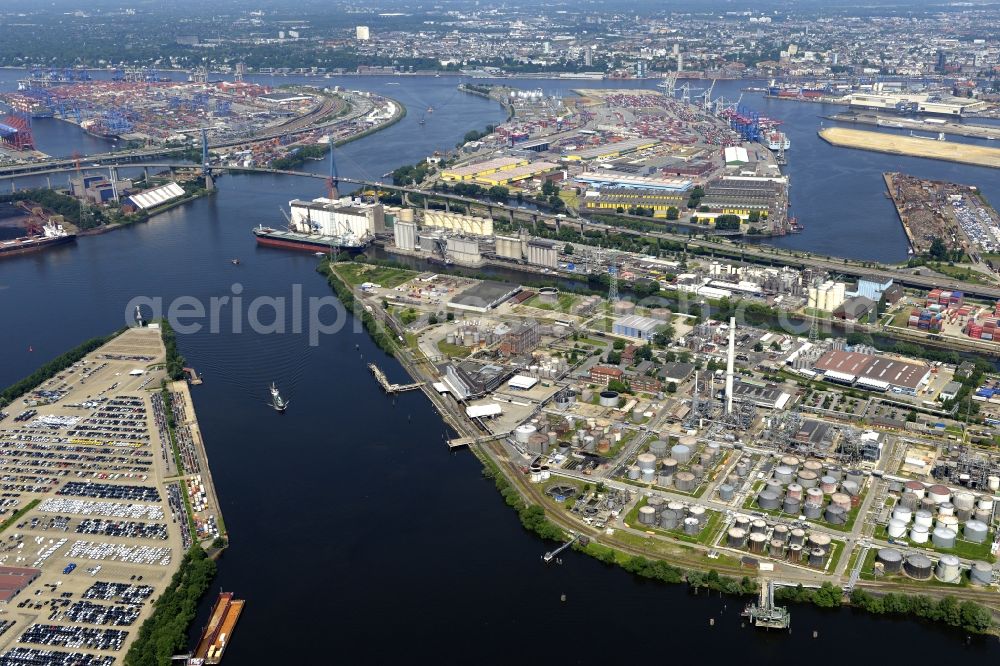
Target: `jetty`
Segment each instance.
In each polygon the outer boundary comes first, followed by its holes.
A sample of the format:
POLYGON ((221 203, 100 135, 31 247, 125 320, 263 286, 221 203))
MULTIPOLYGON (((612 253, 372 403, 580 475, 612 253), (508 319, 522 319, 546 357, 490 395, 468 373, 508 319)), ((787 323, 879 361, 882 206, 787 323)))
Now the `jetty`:
POLYGON ((553 551, 547 552, 541 557, 544 563, 549 563, 554 559, 562 552, 569 547, 579 539, 579 535, 573 534, 571 539, 553 551))
POLYGON ((390 383, 383 371, 374 363, 369 363, 368 366, 371 371, 382 388, 388 394, 394 394, 402 392, 421 389, 424 383, 420 382, 416 382, 406 384, 390 383))
POLYGON ((749 618, 756 627, 771 629, 787 629, 790 625, 790 612, 785 608, 774 604, 774 582, 768 578, 762 582, 758 602, 747 605, 742 615, 749 618))

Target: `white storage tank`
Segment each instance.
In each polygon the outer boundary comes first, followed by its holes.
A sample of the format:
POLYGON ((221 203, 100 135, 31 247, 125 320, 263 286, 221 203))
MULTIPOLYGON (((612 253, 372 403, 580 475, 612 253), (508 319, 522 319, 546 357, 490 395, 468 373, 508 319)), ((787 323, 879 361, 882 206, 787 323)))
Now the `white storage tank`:
POLYGON ((949 549, 954 548, 956 539, 956 532, 949 528, 939 527, 934 529, 932 536, 932 542, 935 547, 949 549))
POLYGON ((892 516, 893 518, 901 521, 905 524, 907 524, 911 521, 913 514, 912 510, 908 508, 900 506, 897 506, 893 511, 892 516))
POLYGON ((927 526, 916 524, 910 529, 910 538, 914 543, 921 544, 927 543, 929 539, 929 530, 927 526))
POLYGON ((943 555, 939 560, 937 565, 936 572, 938 579, 944 582, 952 582, 957 580, 961 574, 961 567, 959 559, 953 555, 943 555))
POLYGON ((940 504, 949 501, 951 497, 951 492, 946 486, 938 484, 930 486, 927 490, 927 497, 934 501, 935 504, 940 504))
POLYGON ((914 519, 914 524, 920 526, 930 528, 933 523, 933 516, 930 511, 920 510, 916 512, 914 519))
POLYGON ((894 518, 889 520, 887 530, 889 537, 894 538, 903 538, 906 533, 907 527, 907 522, 894 518))
POLYGON ((981 521, 971 520, 966 523, 963 532, 965 540, 975 543, 984 543, 986 540, 988 532, 988 526, 981 521))
POLYGON ((642 453, 637 456, 637 463, 641 470, 645 471, 647 470, 651 471, 655 469, 656 463, 656 456, 651 453, 642 453))
POLYGON ((518 443, 525 444, 529 442, 530 438, 537 430, 536 426, 529 424, 523 424, 515 428, 515 439, 518 443))

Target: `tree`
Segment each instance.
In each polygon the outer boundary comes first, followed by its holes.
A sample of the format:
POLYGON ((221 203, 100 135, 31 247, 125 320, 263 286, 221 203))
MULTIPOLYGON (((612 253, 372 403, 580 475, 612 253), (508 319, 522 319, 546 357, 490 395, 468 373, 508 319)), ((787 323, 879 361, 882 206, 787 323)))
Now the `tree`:
POLYGON ((574 251, 574 247, 570 244, 566 244, 564 248, 564 254, 569 255, 573 255, 574 251))
POLYGON ((499 202, 507 202, 509 199, 509 189, 505 186, 496 186, 490 187, 487 193, 488 197, 493 200, 499 202))
POLYGON ((716 230, 739 230, 741 221, 739 216, 735 215, 719 215, 715 221, 715 226, 716 230))
POLYGON ((672 381, 668 383, 666 388, 668 393, 676 393, 677 391, 677 383, 672 381))
POLYGON ((761 341, 757 341, 754 346, 753 349, 754 352, 762 352, 764 351, 764 347, 762 342, 761 341))
POLYGON ((666 220, 679 220, 679 211, 675 206, 671 206, 667 208, 666 215, 666 220))

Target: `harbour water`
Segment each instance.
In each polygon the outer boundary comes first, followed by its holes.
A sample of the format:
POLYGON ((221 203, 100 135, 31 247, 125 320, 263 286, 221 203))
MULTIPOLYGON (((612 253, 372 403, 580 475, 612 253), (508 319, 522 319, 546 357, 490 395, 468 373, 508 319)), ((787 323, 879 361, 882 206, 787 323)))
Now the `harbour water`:
MULTIPOLYGON (((232 544, 222 559, 216 584, 248 601, 225 658, 228 663, 375 663, 561 661, 572 663, 618 662, 635 648, 698 661, 782 659, 794 653, 816 664, 840 663, 855 651, 867 659, 998 658, 1000 643, 936 627, 839 611, 793 606, 793 633, 762 633, 742 626, 742 599, 712 597, 641 580, 568 550, 562 566, 541 566, 538 556, 554 547, 525 532, 469 452, 450 454, 442 440, 449 432, 420 392, 384 397, 365 365, 374 359, 393 381, 407 380, 398 363, 378 351, 349 317, 345 328, 310 347, 307 334, 237 333, 226 308, 218 331, 179 335, 179 347, 206 382, 192 391, 232 544), (268 407, 268 387, 273 380, 292 404, 283 416, 268 407)), ((155 217, 149 222, 39 254, 0 261, 0 385, 7 385, 84 339, 124 325, 128 301, 135 296, 208 299, 239 294, 246 304, 258 296, 295 298, 297 283, 303 300, 331 295, 312 255, 257 248, 248 230, 259 223, 275 223, 288 199, 321 194, 322 182, 285 177, 240 175, 221 178, 218 193, 155 217)), ((375 78, 331 82, 373 89, 398 97, 411 108, 436 108, 422 128, 414 112, 393 128, 344 147, 337 155, 344 175, 375 176, 457 142, 466 131, 503 118, 496 105, 476 97, 452 95, 456 80, 403 78, 397 87, 375 78)), ((206 621, 214 595, 206 595, 198 621, 206 621)), ((324 321, 333 321, 333 308, 325 309, 324 321)))

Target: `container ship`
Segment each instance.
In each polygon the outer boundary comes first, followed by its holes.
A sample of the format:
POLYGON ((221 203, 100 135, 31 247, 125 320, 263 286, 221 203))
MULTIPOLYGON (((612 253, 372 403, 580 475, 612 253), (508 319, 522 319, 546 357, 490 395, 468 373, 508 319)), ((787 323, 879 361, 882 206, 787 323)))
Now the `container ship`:
POLYGON ((204 664, 214 665, 221 662, 225 649, 232 636, 233 631, 245 604, 244 600, 234 599, 232 592, 220 592, 212 611, 208 624, 203 631, 194 654, 188 663, 194 666, 200 666, 204 664))
POLYGON ((42 234, 26 236, 0 242, 0 258, 40 251, 52 247, 73 242, 77 236, 66 231, 61 224, 50 223, 42 226, 42 234))

